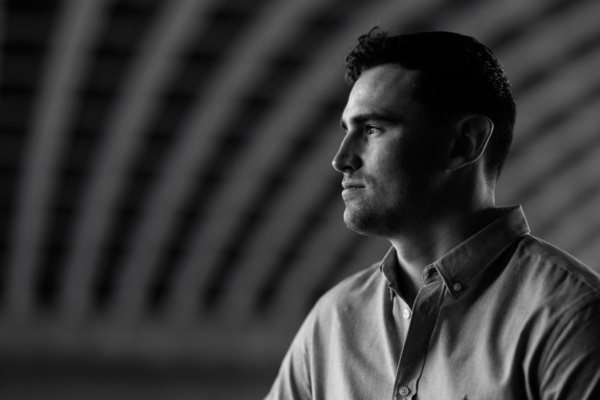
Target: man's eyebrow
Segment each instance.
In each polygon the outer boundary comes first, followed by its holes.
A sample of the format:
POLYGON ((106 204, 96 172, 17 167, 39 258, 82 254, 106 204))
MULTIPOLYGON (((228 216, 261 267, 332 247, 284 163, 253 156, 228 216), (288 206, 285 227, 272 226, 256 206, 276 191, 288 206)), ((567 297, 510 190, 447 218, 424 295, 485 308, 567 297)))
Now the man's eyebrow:
MULTIPOLYGON (((395 122, 399 119, 386 115, 378 113, 367 113, 365 114, 361 114, 355 116, 350 119, 352 123, 359 124, 364 123, 368 121, 391 122, 395 122)), ((340 125, 342 128, 346 128, 346 124, 342 118, 340 118, 340 125)))

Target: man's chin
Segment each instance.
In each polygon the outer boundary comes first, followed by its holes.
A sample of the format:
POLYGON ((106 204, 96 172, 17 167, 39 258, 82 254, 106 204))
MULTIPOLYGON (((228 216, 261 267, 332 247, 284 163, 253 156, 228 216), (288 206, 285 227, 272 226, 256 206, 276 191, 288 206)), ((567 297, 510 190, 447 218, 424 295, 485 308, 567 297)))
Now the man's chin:
POLYGON ((370 213, 363 209, 359 209, 359 210, 346 207, 344 214, 344 224, 351 230, 362 235, 373 237, 388 238, 394 236, 398 233, 399 221, 398 216, 393 214, 380 214, 370 213))
POLYGON ((347 227, 351 230, 362 235, 369 236, 378 236, 375 232, 376 228, 373 224, 373 220, 363 215, 359 215, 351 211, 346 208, 344 215, 344 222, 347 227))

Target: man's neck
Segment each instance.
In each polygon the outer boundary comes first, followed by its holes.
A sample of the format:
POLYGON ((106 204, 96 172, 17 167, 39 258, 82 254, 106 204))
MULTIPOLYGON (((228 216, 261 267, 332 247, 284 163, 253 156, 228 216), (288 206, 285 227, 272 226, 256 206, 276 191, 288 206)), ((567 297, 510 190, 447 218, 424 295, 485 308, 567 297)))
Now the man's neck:
POLYGON ((440 258, 474 234, 489 224, 499 216, 499 210, 491 204, 465 210, 458 210, 452 213, 446 213, 444 218, 439 217, 429 224, 425 223, 421 226, 404 235, 389 239, 395 249, 400 266, 412 284, 409 291, 415 295, 423 284, 423 272, 424 268, 440 258))

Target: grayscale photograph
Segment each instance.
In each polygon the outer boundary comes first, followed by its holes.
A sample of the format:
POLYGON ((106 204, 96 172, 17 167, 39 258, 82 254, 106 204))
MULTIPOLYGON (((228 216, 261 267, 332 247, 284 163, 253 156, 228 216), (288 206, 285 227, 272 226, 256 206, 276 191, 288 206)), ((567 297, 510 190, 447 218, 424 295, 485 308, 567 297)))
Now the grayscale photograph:
POLYGON ((600 1, 591 0, 0 0, 0 400, 600 400, 600 1))

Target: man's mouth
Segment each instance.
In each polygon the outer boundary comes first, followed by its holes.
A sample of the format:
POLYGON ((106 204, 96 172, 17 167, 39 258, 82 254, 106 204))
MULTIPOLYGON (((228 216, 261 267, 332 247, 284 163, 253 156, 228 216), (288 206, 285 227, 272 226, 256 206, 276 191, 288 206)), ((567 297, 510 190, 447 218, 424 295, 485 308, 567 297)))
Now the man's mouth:
POLYGON ((351 200, 351 199, 356 197, 365 186, 359 182, 347 180, 342 182, 342 186, 343 188, 342 193, 342 197, 346 202, 351 200))
POLYGON ((345 189, 353 189, 364 188, 364 185, 361 184, 357 182, 349 181, 343 181, 342 183, 342 187, 345 189))

